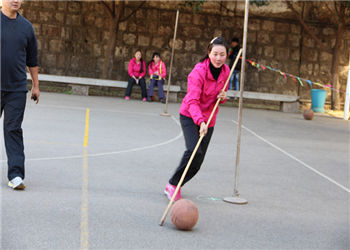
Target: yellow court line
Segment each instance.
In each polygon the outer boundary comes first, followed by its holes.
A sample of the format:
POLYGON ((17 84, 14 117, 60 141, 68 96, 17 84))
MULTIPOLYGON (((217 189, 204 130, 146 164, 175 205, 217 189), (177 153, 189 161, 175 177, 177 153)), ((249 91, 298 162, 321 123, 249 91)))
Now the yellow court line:
POLYGON ((86 110, 85 128, 84 141, 84 147, 87 147, 88 143, 89 126, 89 116, 90 110, 88 107, 86 110))
POLYGON ((87 107, 86 112, 85 126, 84 143, 83 165, 82 167, 82 190, 81 207, 80 230, 80 249, 84 250, 88 250, 89 246, 89 237, 88 214, 88 154, 87 147, 88 143, 89 125, 89 117, 90 109, 88 108, 87 107))

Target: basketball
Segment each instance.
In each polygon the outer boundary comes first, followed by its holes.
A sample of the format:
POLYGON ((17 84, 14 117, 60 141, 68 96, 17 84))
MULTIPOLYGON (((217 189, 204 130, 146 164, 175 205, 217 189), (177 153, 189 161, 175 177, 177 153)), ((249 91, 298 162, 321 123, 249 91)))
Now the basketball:
POLYGON ((180 199, 173 205, 170 216, 171 216, 171 220, 174 225, 175 225, 177 229, 182 230, 191 230, 196 224, 198 220, 199 215, 197 206, 191 200, 185 199, 180 199))
POLYGON ((312 120, 314 116, 314 113, 312 109, 307 109, 309 110, 305 110, 303 114, 305 120, 312 120))

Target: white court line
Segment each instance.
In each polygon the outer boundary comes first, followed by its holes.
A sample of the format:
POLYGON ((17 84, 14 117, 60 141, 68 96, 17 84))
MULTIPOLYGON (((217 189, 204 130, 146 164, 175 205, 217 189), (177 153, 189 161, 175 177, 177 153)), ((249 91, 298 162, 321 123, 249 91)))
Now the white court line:
MULTIPOLYGON (((261 140, 272 147, 281 152, 310 170, 324 178, 332 183, 336 185, 347 192, 350 193, 350 189, 349 189, 342 185, 337 182, 336 181, 317 170, 305 163, 289 153, 272 143, 266 139, 260 136, 256 133, 243 125, 242 124, 242 128, 243 128, 261 140)), ((239 123, 233 120, 232 121, 233 123, 237 124, 239 123)))
POLYGON ((27 103, 27 107, 45 108, 52 108, 67 109, 80 110, 84 110, 85 112, 86 108, 86 107, 71 106, 57 105, 44 104, 40 104, 40 106, 35 106, 35 104, 30 104, 28 105, 27 103))
MULTIPOLYGON (((179 139, 182 135, 182 130, 180 130, 179 134, 175 137, 166 141, 157 144, 136 148, 124 150, 108 152, 100 153, 90 154, 86 155, 89 157, 95 157, 111 155, 125 153, 140 151, 154 148, 169 144, 179 139)), ((26 162, 33 161, 59 160, 72 159, 77 159, 82 158, 84 157, 83 153, 82 155, 76 155, 57 157, 35 158, 30 159, 26 159, 26 162)), ((134 112, 124 111, 113 110, 103 109, 89 109, 92 111, 103 111, 120 113, 124 113, 141 115, 160 116, 159 114, 149 113, 134 112)), ((70 106, 59 105, 41 105, 40 107, 68 109, 85 110, 87 108, 70 106)), ((180 127, 181 127, 180 123, 172 116, 171 115, 172 120, 180 127)), ((0 162, 4 162, 7 160, 1 160, 0 162)))
MULTIPOLYGON (((89 157, 97 157, 117 154, 134 152, 159 147, 164 145, 169 144, 181 138, 182 134, 182 130, 180 130, 179 134, 175 137, 166 141, 159 143, 147 146, 136 148, 129 149, 125 150, 116 151, 100 153, 90 154, 86 155, 89 157)), ((82 158, 85 156, 83 155, 74 155, 70 156, 54 157, 40 158, 26 159, 26 162, 33 161, 57 160, 71 159, 75 159, 82 158)), ((180 128, 180 125, 178 121, 172 116, 171 117, 180 128)))
MULTIPOLYGON (((143 112, 124 111, 111 109, 95 108, 90 108, 91 111, 103 111, 115 113, 120 113, 138 115, 144 115, 155 116, 159 116, 159 114, 143 112)), ((57 105, 53 105, 48 104, 44 105, 40 105, 39 108, 51 108, 64 109, 83 110, 85 111, 87 109, 84 107, 71 106, 57 105)))

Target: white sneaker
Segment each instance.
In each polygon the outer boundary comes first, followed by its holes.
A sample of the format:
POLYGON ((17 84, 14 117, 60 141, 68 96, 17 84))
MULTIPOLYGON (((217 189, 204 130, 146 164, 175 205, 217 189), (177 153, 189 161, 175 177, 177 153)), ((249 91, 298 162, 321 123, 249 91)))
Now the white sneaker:
POLYGON ((25 186, 21 177, 16 177, 14 178, 10 181, 8 182, 8 186, 13 189, 18 190, 24 190, 26 186, 25 186))

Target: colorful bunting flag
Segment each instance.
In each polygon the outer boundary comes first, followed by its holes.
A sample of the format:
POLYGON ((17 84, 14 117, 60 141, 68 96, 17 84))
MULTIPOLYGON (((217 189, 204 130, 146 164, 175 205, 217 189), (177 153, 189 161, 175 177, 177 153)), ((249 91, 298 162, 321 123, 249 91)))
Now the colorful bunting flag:
POLYGON ((298 80, 302 87, 303 86, 304 86, 300 78, 301 77, 297 77, 298 80))
POLYGON ((289 73, 286 73, 282 71, 266 65, 265 66, 255 62, 253 60, 249 59, 247 59, 247 63, 248 62, 253 66, 259 69, 265 70, 266 69, 276 72, 283 76, 286 80, 287 79, 287 75, 291 77, 296 83, 297 79, 301 86, 304 86, 303 81, 307 82, 310 86, 312 88, 313 83, 314 84, 321 87, 325 88, 329 88, 338 92, 344 93, 343 92, 343 91, 336 89, 335 89, 333 85, 329 84, 322 84, 317 82, 313 82, 307 79, 302 78, 298 76, 295 76, 289 73))
POLYGON ((287 77, 285 73, 281 71, 278 72, 283 76, 284 76, 285 79, 287 79, 287 77))

